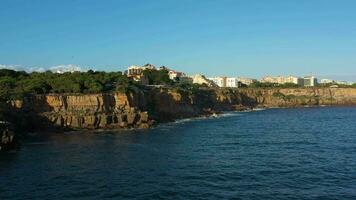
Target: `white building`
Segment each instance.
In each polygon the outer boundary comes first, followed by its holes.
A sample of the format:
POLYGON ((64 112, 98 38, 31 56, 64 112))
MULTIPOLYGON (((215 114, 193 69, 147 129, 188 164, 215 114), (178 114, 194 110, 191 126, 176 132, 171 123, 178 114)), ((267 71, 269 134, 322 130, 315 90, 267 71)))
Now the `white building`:
POLYGON ((226 83, 227 77, 216 77, 212 78, 207 78, 210 80, 215 83, 218 87, 226 87, 226 83))
POLYGON ((302 85, 302 80, 304 79, 290 75, 286 77, 280 76, 273 77, 271 76, 267 76, 262 78, 261 81, 263 83, 273 83, 282 84, 291 83, 295 84, 302 85))
POLYGON ((209 80, 213 82, 219 87, 226 87, 235 88, 239 87, 239 82, 238 78, 234 77, 225 77, 224 76, 220 77, 208 78, 209 80))
POLYGON ((329 79, 322 79, 321 78, 320 83, 325 84, 333 83, 336 81, 329 79))
POLYGON ((86 72, 87 70, 81 68, 81 67, 75 65, 69 64, 71 65, 62 65, 51 67, 50 70, 54 73, 62 74, 64 73, 71 72, 69 73, 80 72, 86 72))
POLYGON ((238 78, 237 78, 231 77, 233 78, 226 78, 226 87, 236 88, 239 87, 239 83, 238 78))
POLYGON ((304 76, 303 82, 303 86, 308 87, 313 87, 317 85, 317 81, 316 77, 312 76, 306 76, 305 78, 304 76))

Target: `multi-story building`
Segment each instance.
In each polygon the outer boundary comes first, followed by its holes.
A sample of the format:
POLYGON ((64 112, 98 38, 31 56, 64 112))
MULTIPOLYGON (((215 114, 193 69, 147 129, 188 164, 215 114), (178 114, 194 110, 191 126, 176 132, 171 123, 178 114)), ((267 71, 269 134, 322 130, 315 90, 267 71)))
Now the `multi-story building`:
POLYGON ((219 87, 228 87, 235 88, 239 87, 239 83, 240 83, 238 79, 239 78, 233 77, 226 77, 222 76, 224 77, 221 77, 207 78, 214 83, 219 87))
POLYGON ((274 77, 268 76, 262 78, 261 81, 263 83, 273 83, 282 84, 291 83, 300 85, 304 84, 302 83, 303 79, 302 78, 296 77, 290 75, 290 76, 285 77, 281 76, 274 77))
POLYGON ((239 83, 238 78, 233 77, 230 77, 226 78, 226 87, 236 88, 239 87, 239 83))
POLYGON ((303 86, 308 87, 313 87, 317 85, 317 79, 313 76, 307 76, 303 78, 303 86))

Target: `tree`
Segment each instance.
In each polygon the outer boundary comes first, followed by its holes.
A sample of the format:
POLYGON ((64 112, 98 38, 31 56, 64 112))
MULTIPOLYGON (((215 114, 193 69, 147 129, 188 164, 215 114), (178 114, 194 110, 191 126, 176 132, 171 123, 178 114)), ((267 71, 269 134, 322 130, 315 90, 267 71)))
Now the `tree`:
POLYGON ((168 72, 166 69, 158 70, 154 70, 148 69, 143 71, 143 75, 148 79, 150 85, 172 85, 173 83, 173 82, 169 77, 168 72))
POLYGON ((16 85, 16 79, 10 76, 4 76, 0 78, 0 100, 6 100, 11 99, 12 94, 14 89, 16 85))

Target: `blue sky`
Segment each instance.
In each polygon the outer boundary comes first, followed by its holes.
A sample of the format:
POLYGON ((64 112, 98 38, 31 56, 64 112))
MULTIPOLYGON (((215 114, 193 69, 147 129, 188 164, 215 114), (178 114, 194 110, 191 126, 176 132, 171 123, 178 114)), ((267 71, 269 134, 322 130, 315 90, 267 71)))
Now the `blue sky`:
POLYGON ((312 73, 318 76, 356 80, 356 1, 351 0, 194 0, 59 0, 0 0, 0 65, 17 65, 34 68, 38 67, 47 68, 52 66, 70 64, 82 66, 89 66, 98 70, 119 71, 132 64, 141 65, 149 63, 157 66, 165 65, 190 74, 203 73, 210 76, 221 75, 260 77, 264 75, 304 75, 312 73))

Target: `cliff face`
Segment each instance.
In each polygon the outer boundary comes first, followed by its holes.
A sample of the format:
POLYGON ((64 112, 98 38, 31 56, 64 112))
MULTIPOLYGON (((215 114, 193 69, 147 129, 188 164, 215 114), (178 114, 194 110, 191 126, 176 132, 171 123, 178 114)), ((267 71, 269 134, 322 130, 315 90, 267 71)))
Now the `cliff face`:
POLYGON ((72 128, 85 128, 89 129, 100 128, 126 128, 130 127, 141 128, 147 128, 153 122, 148 119, 148 113, 139 111, 129 100, 129 96, 124 94, 116 93, 111 94, 76 95, 67 94, 69 95, 38 95, 26 98, 21 101, 15 101, 11 103, 14 109, 19 110, 32 119, 36 117, 45 121, 38 122, 45 126, 49 125, 72 128))
POLYGON ((241 92, 246 94, 249 97, 255 101, 257 105, 261 106, 270 107, 291 107, 321 105, 356 105, 356 88, 295 88, 290 89, 249 89, 241 90, 241 92))
POLYGON ((100 128, 109 129, 132 128, 146 128, 152 125, 155 121, 160 122, 169 121, 180 118, 193 117, 214 112, 243 109, 247 107, 254 107, 258 106, 269 107, 290 107, 312 105, 356 105, 356 89, 335 88, 271 89, 202 89, 194 92, 174 89, 170 89, 154 88, 154 89, 141 90, 127 94, 119 93, 98 94, 86 95, 63 94, 57 95, 37 95, 26 98, 21 101, 11 101, 13 112, 22 113, 22 118, 25 118, 29 125, 39 124, 43 127, 53 126, 56 127, 63 127, 75 129, 96 129, 100 128))

